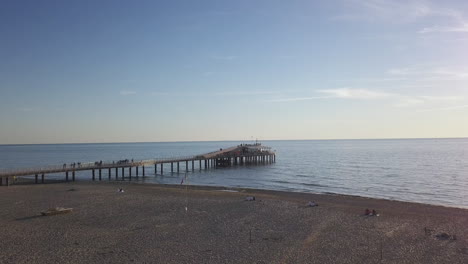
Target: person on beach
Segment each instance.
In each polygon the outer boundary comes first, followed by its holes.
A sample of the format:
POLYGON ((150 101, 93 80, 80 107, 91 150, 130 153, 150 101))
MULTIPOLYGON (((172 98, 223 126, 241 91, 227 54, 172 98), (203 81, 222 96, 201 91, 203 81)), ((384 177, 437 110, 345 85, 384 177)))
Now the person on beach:
POLYGON ((365 211, 365 215, 370 215, 371 213, 371 211, 370 210, 366 208, 365 211))
POLYGON ((378 216, 378 215, 375 209, 372 210, 372 215, 374 216, 378 216))

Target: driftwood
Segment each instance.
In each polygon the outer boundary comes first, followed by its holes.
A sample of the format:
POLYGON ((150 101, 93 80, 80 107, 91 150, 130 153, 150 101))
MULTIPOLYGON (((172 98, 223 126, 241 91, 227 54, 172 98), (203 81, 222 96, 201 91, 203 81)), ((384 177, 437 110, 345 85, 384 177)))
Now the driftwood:
POLYGON ((73 208, 69 208, 57 207, 55 208, 50 208, 46 211, 41 212, 42 215, 45 216, 55 215, 59 214, 63 214, 67 213, 72 212, 73 208))

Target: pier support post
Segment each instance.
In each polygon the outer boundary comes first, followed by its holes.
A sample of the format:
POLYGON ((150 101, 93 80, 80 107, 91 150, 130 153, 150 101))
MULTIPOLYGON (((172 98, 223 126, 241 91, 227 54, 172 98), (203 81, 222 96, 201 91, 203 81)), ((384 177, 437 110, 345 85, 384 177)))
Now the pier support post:
POLYGON ((160 167, 161 174, 162 176, 163 172, 163 163, 161 163, 161 169, 160 167))
POLYGON ((142 176, 145 177, 145 168, 146 167, 142 166, 142 176))
POLYGON ((194 160, 192 160, 192 173, 194 170, 194 160))
POLYGON ((188 159, 186 162, 186 172, 190 171, 188 169, 188 159))
POLYGON ((136 166, 136 176, 138 179, 139 172, 139 168, 140 167, 136 166))
POLYGON ((67 179, 65 179, 67 183, 69 180, 69 173, 70 172, 66 171, 66 177, 65 178, 67 179))
POLYGON ((7 177, 5 178, 6 182, 6 186, 9 186, 9 177, 7 177))
POLYGON ((103 180, 102 179, 102 171, 103 170, 99 169, 99 181, 103 180))
POLYGON ((132 176, 132 167, 129 167, 129 179, 131 182, 132 176))
POLYGON ((173 173, 173 162, 171 162, 171 173, 173 173))
POLYGON ((205 165, 204 163, 205 166, 205 169, 207 169, 207 160, 204 160, 205 165))
POLYGON ((122 176, 122 180, 124 180, 124 168, 123 166, 121 170, 122 174, 121 172, 122 176))
POLYGON ((3 177, 0 177, 0 186, 3 186, 3 177))
POLYGON ((179 173, 179 162, 177 162, 177 173, 179 173))
POLYGON ((38 174, 35 174, 35 182, 37 185, 38 181, 38 174))
POLYGON ((203 169, 202 168, 202 163, 200 158, 199 163, 199 170, 203 169))
POLYGON ((44 178, 44 174, 42 174, 41 177, 41 183, 44 183, 45 182, 44 178))
POLYGON ((118 169, 116 166, 115 171, 115 179, 118 180, 118 169))
POLYGON ((73 170, 72 173, 72 180, 74 183, 75 179, 75 170, 73 170))
POLYGON ((111 168, 108 168, 108 180, 111 180, 111 168))
POLYGON ((95 171, 96 170, 92 169, 92 179, 94 182, 95 178, 95 171))
POLYGON ((154 164, 154 173, 156 176, 157 172, 157 164, 154 164))

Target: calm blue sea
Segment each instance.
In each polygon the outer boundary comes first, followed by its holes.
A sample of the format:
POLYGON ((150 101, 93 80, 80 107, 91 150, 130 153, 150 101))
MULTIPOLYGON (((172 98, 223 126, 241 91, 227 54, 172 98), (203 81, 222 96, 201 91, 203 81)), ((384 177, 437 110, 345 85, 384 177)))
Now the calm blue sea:
MULTIPOLYGON (((270 146, 277 151, 277 163, 269 165, 213 169, 188 172, 189 184, 236 187, 244 187, 286 191, 345 194, 468 208, 468 139, 393 139, 391 140, 318 140, 296 141, 265 141, 261 143, 270 146)), ((50 165, 59 165, 64 163, 129 159, 149 159, 161 157, 184 156, 209 152, 247 142, 228 141, 224 142, 135 143, 93 144, 10 145, 0 145, 0 169, 32 167, 50 165)), ((166 165, 164 175, 154 174, 154 169, 146 168, 147 177, 141 181, 152 183, 179 184, 184 174, 170 173, 170 167, 166 165)), ((92 175, 88 172, 78 174, 80 180, 90 180, 92 175)), ((181 164, 181 171, 185 169, 185 164, 181 164)), ((56 177, 63 178, 63 174, 56 177)))

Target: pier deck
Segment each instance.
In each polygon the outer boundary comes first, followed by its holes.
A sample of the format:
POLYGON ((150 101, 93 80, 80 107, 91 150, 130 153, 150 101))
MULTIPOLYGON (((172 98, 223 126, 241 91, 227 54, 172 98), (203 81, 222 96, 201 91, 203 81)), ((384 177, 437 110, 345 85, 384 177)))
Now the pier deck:
POLYGON ((120 180, 125 180, 125 169, 127 169, 127 178, 132 179, 132 168, 136 168, 136 177, 141 176, 145 177, 145 167, 154 166, 154 174, 157 174, 159 164, 160 174, 164 173, 164 164, 170 164, 171 172, 174 172, 174 164, 178 165, 176 172, 180 172, 180 163, 185 163, 185 171, 189 171, 189 163, 190 161, 192 171, 195 170, 195 161, 199 161, 198 169, 207 168, 225 167, 237 165, 264 164, 268 164, 276 162, 276 153, 269 148, 258 143, 254 144, 244 144, 203 154, 190 156, 180 157, 164 158, 145 160, 132 161, 127 160, 102 162, 94 162, 71 164, 65 164, 57 166, 50 166, 38 168, 15 169, 3 170, 0 171, 0 186, 6 185, 7 186, 11 184, 10 178, 22 176, 35 176, 35 183, 39 183, 39 174, 41 178, 40 182, 45 183, 45 174, 50 174, 65 173, 65 181, 70 181, 69 174, 71 174, 71 180, 75 182, 75 173, 78 171, 92 171, 92 180, 96 180, 96 170, 98 173, 98 179, 102 180, 102 171, 107 169, 109 181, 111 178, 111 174, 114 169, 115 180, 119 180, 119 170, 121 170, 120 180), (142 175, 138 174, 139 167, 142 167, 142 175))

